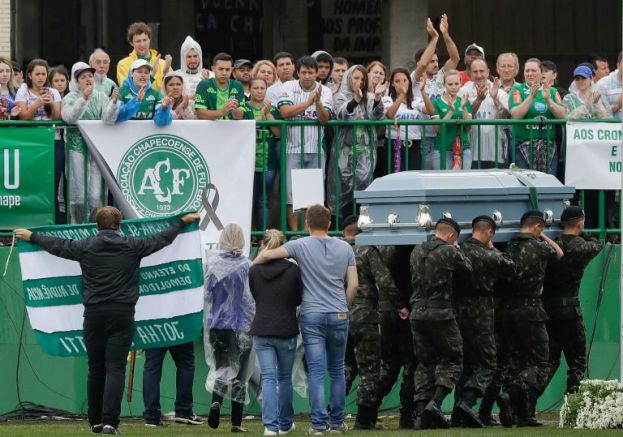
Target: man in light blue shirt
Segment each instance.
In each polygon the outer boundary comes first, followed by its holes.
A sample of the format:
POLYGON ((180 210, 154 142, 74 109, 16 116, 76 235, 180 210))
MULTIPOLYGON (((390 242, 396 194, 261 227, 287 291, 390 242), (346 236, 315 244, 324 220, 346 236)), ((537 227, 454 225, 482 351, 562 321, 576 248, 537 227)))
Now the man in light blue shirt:
POLYGON ((330 211, 322 205, 313 205, 306 210, 305 225, 311 236, 288 242, 275 249, 261 251, 254 263, 259 264, 276 259, 290 257, 296 260, 300 267, 303 284, 303 294, 300 323, 308 369, 308 380, 312 427, 310 431, 310 435, 320 435, 330 430, 343 432, 347 429, 344 420, 345 386, 344 362, 348 329, 348 306, 354 298, 358 287, 357 271, 354 254, 351 246, 343 240, 329 237, 328 232, 330 225, 330 211), (329 417, 325 406, 324 375, 328 371, 330 381, 330 398, 331 412, 329 417))

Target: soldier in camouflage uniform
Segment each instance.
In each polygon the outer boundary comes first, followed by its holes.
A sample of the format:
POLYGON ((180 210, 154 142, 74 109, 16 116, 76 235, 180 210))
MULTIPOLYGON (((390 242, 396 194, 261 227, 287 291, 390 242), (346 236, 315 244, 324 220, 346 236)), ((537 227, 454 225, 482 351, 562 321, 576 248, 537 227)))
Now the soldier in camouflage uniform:
POLYGON ((584 232, 584 212, 580 207, 570 206, 564 210, 561 216, 561 222, 564 229, 563 235, 556 241, 564 252, 564 257, 557 261, 548 264, 543 290, 544 305, 548 317, 547 326, 549 337, 549 381, 560 366, 560 356, 563 352, 568 366, 567 379, 567 393, 576 393, 580 382, 584 377, 587 365, 584 324, 579 301, 579 287, 585 269, 588 264, 602 249, 602 244, 594 237, 584 232))
POLYGON ((354 350, 360 377, 359 385, 357 391, 357 401, 358 411, 354 427, 358 429, 370 429, 379 428, 376 424, 379 406, 381 401, 379 394, 380 364, 381 358, 381 343, 379 329, 379 305, 381 301, 387 301, 398 294, 392 278, 377 246, 356 246, 355 251, 359 283, 359 287, 349 313, 349 328, 354 344, 354 350))
POLYGON ((542 426, 535 418, 536 401, 546 387, 548 374, 549 342, 545 322, 547 318, 543 305, 541 291, 547 265, 561 257, 563 253, 559 246, 543 233, 545 221, 542 211, 528 211, 522 216, 520 233, 507 244, 506 253, 515 261, 516 275, 514 281, 510 282, 504 300, 504 336, 509 348, 510 364, 505 380, 504 389, 510 396, 518 426, 542 426))
MULTIPOLYGON (((462 252, 471 260, 473 273, 467 277, 459 275, 455 278, 454 306, 456 313, 456 319, 462 336, 464 353, 463 372, 455 390, 455 405, 452 417, 452 426, 482 427, 483 425, 473 407, 491 382, 496 369, 496 347, 494 333, 494 290, 497 278, 514 276, 514 262, 506 255, 494 248, 492 241, 497 226, 491 217, 484 215, 475 218, 472 222, 472 236, 461 245, 462 252)), ((513 420, 508 411, 504 411, 501 415, 506 420, 513 420)))
POLYGON ((455 273, 471 272, 472 267, 471 263, 458 247, 459 224, 449 218, 442 218, 436 224, 434 236, 428 241, 415 248, 411 256, 413 294, 411 300, 411 309, 410 320, 418 362, 414 377, 416 409, 416 428, 448 428, 449 424, 441 410, 442 402, 458 381, 462 370, 463 346, 452 303, 453 293, 453 278, 455 273))
POLYGON ((409 317, 409 299, 413 291, 411 283, 410 262, 410 256, 414 246, 409 245, 383 246, 379 248, 398 290, 398 295, 382 294, 379 301, 380 328, 381 334, 381 364, 380 395, 382 399, 390 393, 400 376, 400 372, 402 367, 402 378, 399 391, 400 405, 399 428, 406 429, 412 429, 414 425, 413 421, 414 405, 414 375, 416 363, 413 346, 413 339, 410 328, 409 317))
MULTIPOLYGON (((349 329, 349 331, 345 356, 344 368, 345 372, 345 391, 346 397, 351 392, 352 385, 358 374, 358 369, 354 351, 354 343, 349 329)), ((359 231, 357 225, 359 215, 349 215, 341 224, 341 230, 343 239, 354 247, 355 244, 355 237, 359 231)))

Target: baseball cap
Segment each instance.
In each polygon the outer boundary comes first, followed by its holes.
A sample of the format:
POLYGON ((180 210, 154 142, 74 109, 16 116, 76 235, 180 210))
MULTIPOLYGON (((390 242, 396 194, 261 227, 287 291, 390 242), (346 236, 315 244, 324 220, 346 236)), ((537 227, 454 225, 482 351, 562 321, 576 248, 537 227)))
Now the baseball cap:
POLYGON ((459 235, 461 230, 460 226, 454 219, 446 217, 441 218, 437 221, 436 226, 440 224, 445 224, 450 226, 454 229, 457 234, 458 235, 459 235))
POLYGON ((151 70, 152 68, 150 64, 147 60, 143 59, 138 59, 134 61, 133 61, 130 67, 130 73, 139 68, 145 66, 149 68, 151 70))
POLYGON ((253 63, 250 60, 246 59, 239 59, 234 62, 233 67, 234 69, 238 69, 245 65, 247 65, 251 67, 253 67, 253 63))
POLYGON ((483 221, 488 223, 493 229, 494 231, 498 228, 495 222, 490 216, 486 215, 481 215, 476 217, 472 220, 472 227, 474 227, 476 223, 483 221))
POLYGON ((584 77, 589 79, 593 77, 593 73, 591 69, 588 67, 584 65, 579 65, 574 69, 573 76, 574 78, 578 76, 584 77))
POLYGON ((569 206, 562 212, 561 217, 561 222, 567 222, 582 218, 586 215, 585 214, 582 208, 578 206, 569 206))
POLYGON ((531 218, 535 218, 541 220, 544 224, 545 222, 544 212, 537 210, 531 210, 526 212, 521 216, 520 223, 523 224, 527 219, 531 218))
POLYGON ((485 52, 483 48, 475 43, 471 43, 473 44, 468 45, 465 50, 465 54, 466 54, 471 50, 475 50, 479 51, 482 55, 483 57, 485 56, 485 52))
POLYGON ((11 61, 11 65, 13 70, 16 71, 22 71, 21 65, 17 62, 15 61, 11 61))
POLYGON ((95 73, 96 70, 84 62, 79 61, 81 62, 77 62, 72 66, 71 75, 77 80, 82 72, 86 71, 90 71, 91 73, 95 73))
POLYGON ((542 64, 542 68, 543 68, 549 71, 557 72, 557 67, 555 63, 553 61, 549 60, 545 60, 540 64, 542 64))

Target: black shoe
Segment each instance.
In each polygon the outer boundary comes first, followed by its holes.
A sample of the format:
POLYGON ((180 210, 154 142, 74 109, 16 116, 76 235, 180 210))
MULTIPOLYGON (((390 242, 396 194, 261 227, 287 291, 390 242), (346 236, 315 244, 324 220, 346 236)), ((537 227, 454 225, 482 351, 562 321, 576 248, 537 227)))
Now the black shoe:
POLYGON ((455 406, 452 412, 451 419, 451 427, 454 428, 461 428, 465 426, 462 416, 459 411, 457 406, 455 406))
POLYGON ((101 434, 103 430, 103 424, 97 424, 91 426, 91 432, 94 434, 101 434))
POLYGON ((414 413, 413 408, 400 408, 399 425, 399 429, 414 429, 414 413))
POLYGON ((116 428, 110 425, 104 425, 102 429, 102 434, 107 435, 121 435, 121 432, 116 428))
POLYGON ((500 422, 499 422, 489 413, 487 414, 479 413, 479 418, 483 426, 491 427, 492 426, 500 426, 500 422))
POLYGON ((464 426, 470 428, 482 428, 483 425, 479 418, 477 413, 464 401, 460 401, 455 408, 455 410, 460 418, 464 426))
POLYGON ((187 416, 180 416, 176 415, 175 418, 175 422, 178 423, 192 425, 202 425, 204 420, 200 417, 193 414, 191 414, 187 416))
POLYGON ((527 417, 525 418, 518 418, 517 421, 517 426, 520 427, 540 427, 544 425, 543 423, 538 421, 536 418, 532 417, 527 417))
POLYGON ((497 396, 496 402, 499 408, 499 418, 500 422, 503 427, 508 428, 512 427, 514 422, 513 411, 511 405, 511 400, 509 394, 504 392, 497 396))
POLYGON ((219 427, 220 421, 220 406, 221 406, 219 402, 213 402, 211 406, 208 418, 208 424, 212 429, 216 429, 219 427))
POLYGON ((372 417, 373 411, 371 406, 365 405, 358 405, 357 408, 358 408, 354 426, 355 429, 366 430, 374 429, 374 424, 372 421, 372 417))
POLYGON ((422 415, 422 429, 448 429, 450 425, 445 416, 441 410, 439 405, 436 404, 434 400, 431 400, 426 406, 422 415))

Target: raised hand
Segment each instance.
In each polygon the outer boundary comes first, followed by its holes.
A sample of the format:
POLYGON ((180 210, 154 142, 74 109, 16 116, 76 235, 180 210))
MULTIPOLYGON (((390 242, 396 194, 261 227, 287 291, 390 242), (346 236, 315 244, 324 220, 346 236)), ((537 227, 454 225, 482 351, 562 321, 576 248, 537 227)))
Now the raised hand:
POLYGON ((542 91, 542 96, 544 100, 549 101, 550 99, 551 84, 549 83, 545 83, 547 84, 543 84, 542 91))
MULTIPOLYGON (((374 92, 376 101, 378 96, 379 100, 382 96, 387 90, 389 86, 388 82, 384 81, 376 85, 374 92)), ((405 86, 408 87, 408 85, 405 86)), ((406 96, 406 91, 405 94, 406 96)))
POLYGON ((426 26, 426 30, 430 38, 435 38, 439 36, 438 32, 436 31, 430 18, 428 18, 427 21, 426 26))
POLYGON ((530 94, 533 98, 536 97, 540 87, 540 83, 537 81, 530 86, 530 94))
POLYGON ((83 95, 85 100, 88 100, 94 90, 94 87, 92 83, 90 83, 86 85, 84 91, 83 90, 83 95))
POLYGON ((146 86, 143 86, 139 91, 138 95, 137 96, 137 101, 140 102, 142 101, 145 95, 146 90, 146 86))
POLYGON ((499 78, 495 77, 493 81, 493 84, 489 92, 491 98, 495 100, 497 98, 500 86, 500 82, 499 78))
POLYGON ((358 103, 360 103, 363 98, 363 93, 360 86, 356 86, 352 80, 351 78, 351 88, 353 91, 353 99, 358 103))
POLYGON ((112 92, 111 97, 112 102, 116 104, 118 100, 119 94, 119 89, 116 87, 114 87, 112 92))
POLYGON ((153 66, 153 76, 155 77, 158 73, 160 67, 159 62, 159 61, 161 58, 161 54, 158 54, 155 58, 155 60, 153 66))
POLYGON ((166 54, 168 55, 165 55, 165 66, 163 72, 163 74, 167 74, 170 69, 172 64, 172 57, 170 54, 166 54))
POLYGON ((487 97, 488 89, 487 83, 486 82, 482 84, 476 84, 477 98, 480 101, 482 101, 487 97))
POLYGON ((447 14, 443 13, 441 18, 440 25, 440 30, 443 36, 444 35, 448 33, 449 24, 448 26, 448 19, 447 14))

